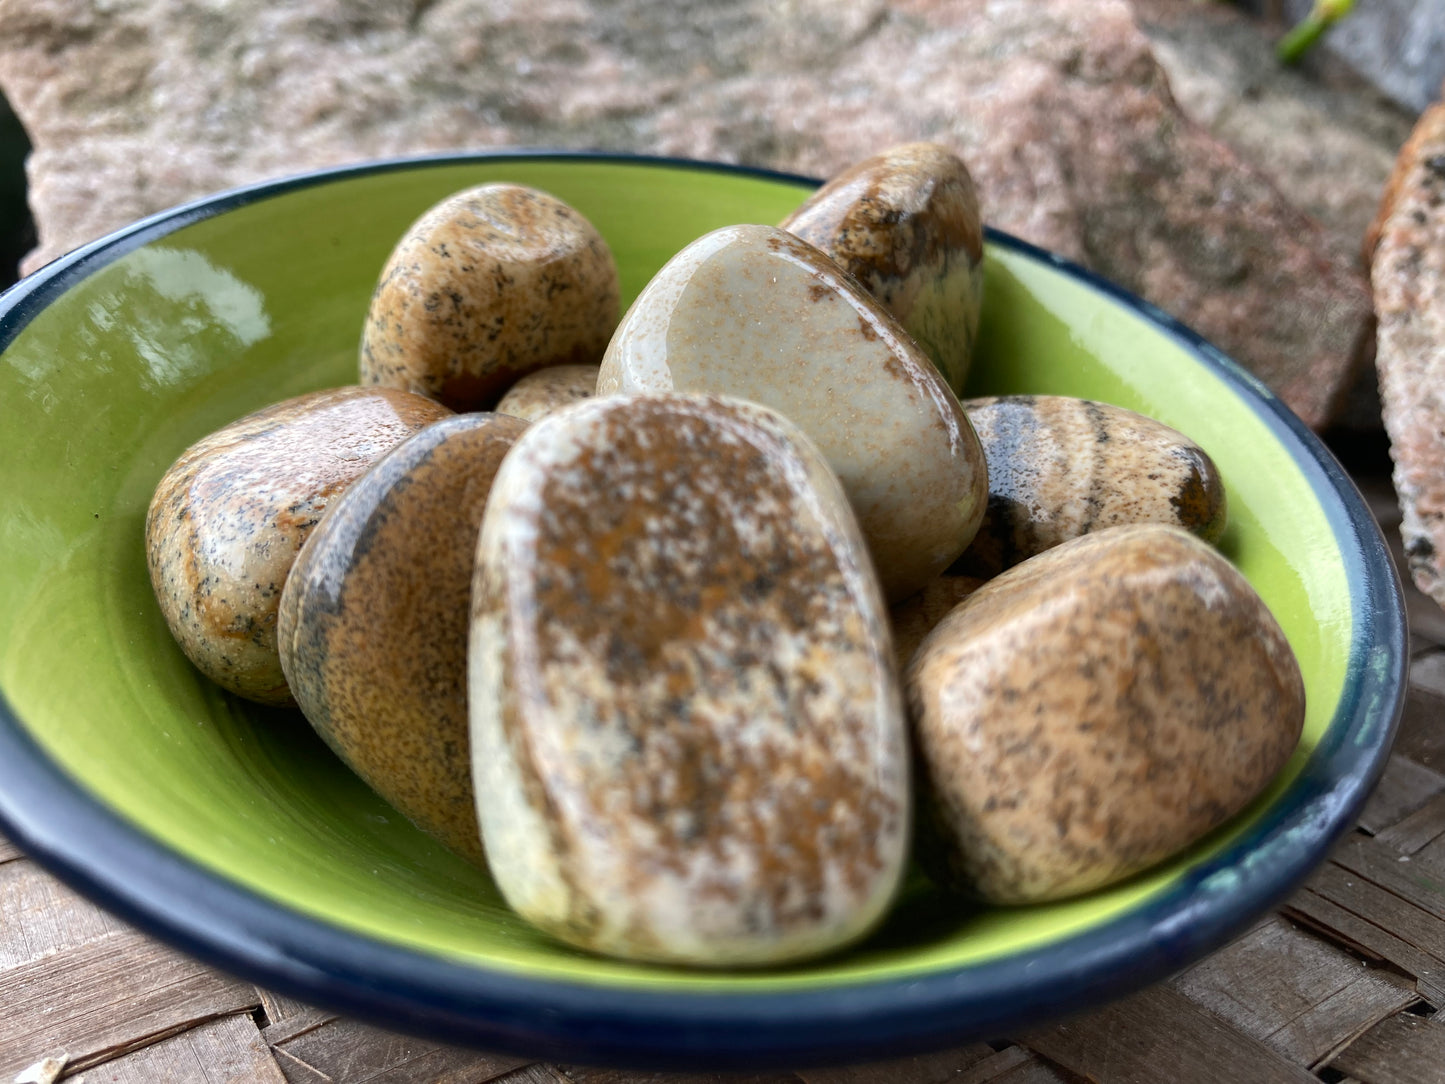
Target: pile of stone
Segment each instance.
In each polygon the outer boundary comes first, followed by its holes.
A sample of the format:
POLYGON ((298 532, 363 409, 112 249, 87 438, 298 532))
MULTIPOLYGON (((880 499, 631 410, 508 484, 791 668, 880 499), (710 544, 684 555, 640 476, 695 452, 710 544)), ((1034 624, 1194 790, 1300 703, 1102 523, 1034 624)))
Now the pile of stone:
MULTIPOLYGON (((888 145, 923 139, 949 144, 971 165, 989 223, 1084 264, 1185 321, 1257 374, 1311 427, 1379 423, 1369 366, 1374 340, 1370 288, 1358 245, 1413 116, 1364 85, 1283 70, 1272 58, 1270 32, 1232 6, 1168 0, 876 0, 842 6, 823 0, 687 0, 662 6, 639 0, 402 0, 208 3, 201 0, 32 0, 0 6, 0 86, 31 137, 30 198, 40 240, 27 271, 100 234, 186 200, 247 182, 340 163, 419 152, 522 146, 591 148, 715 159, 825 176, 888 145)), ((1403 265, 1402 230, 1386 228, 1375 256, 1377 287, 1393 298, 1382 264, 1403 265)), ((1396 416, 1430 407, 1408 377, 1385 403, 1396 416)), ((1388 302, 1382 313, 1382 352, 1398 337, 1388 302)), ((1418 209, 1406 198, 1389 222, 1418 209)))

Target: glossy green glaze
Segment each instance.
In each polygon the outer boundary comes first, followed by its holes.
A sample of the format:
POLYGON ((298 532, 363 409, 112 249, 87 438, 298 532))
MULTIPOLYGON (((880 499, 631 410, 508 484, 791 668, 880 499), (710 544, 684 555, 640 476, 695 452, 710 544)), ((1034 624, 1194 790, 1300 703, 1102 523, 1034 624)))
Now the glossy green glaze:
POLYGON ((1351 620, 1347 585, 1336 542, 1305 475, 1250 406, 1177 341, 1099 290, 1021 252, 992 249, 972 394, 1031 391, 1090 396, 1149 414, 1184 431, 1214 456, 1229 489, 1232 524, 1222 546, 1273 608, 1301 659, 1310 709, 1300 751, 1276 786, 1253 809, 1168 868, 1078 901, 1012 911, 961 909, 914 882, 883 929, 854 951, 804 967, 752 974, 689 973, 592 958, 538 936, 508 912, 488 879, 394 814, 329 753, 299 716, 232 700, 197 675, 172 643, 149 591, 142 542, 143 517, 152 489, 172 459, 198 437, 251 410, 312 388, 354 382, 359 332, 376 276, 394 242, 423 210, 454 190, 492 179, 543 187, 583 211, 617 254, 626 304, 670 255, 707 230, 733 222, 776 222, 807 195, 807 186, 786 181, 635 163, 536 159, 418 166, 346 176, 249 202, 151 241, 77 282, 27 324, 0 357, 5 502, 0 515, 0 689, 27 730, 70 775, 124 818, 195 862, 286 906, 384 941, 492 968, 598 983, 713 990, 786 989, 928 973, 1035 947, 1125 913, 1250 828, 1296 771, 1330 722, 1345 679, 1351 620))

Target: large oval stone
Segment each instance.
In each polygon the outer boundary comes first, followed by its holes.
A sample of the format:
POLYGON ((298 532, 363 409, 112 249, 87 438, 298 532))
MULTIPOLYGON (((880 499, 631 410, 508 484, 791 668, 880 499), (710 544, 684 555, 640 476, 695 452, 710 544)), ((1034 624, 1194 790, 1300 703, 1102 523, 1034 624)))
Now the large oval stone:
POLYGON ((946 148, 932 142, 900 145, 854 165, 831 180, 780 224, 783 228, 820 248, 863 284, 892 313, 929 356, 957 394, 963 391, 978 331, 983 291, 983 231, 975 185, 963 161, 946 148))
POLYGON ((360 383, 393 386, 428 395, 461 412, 489 408, 517 379, 537 369, 562 364, 594 364, 600 359, 620 314, 619 280, 612 254, 598 231, 577 210, 547 193, 517 184, 493 183, 455 193, 425 213, 399 241, 381 273, 364 324, 359 363, 360 383))
POLYGON ((985 506, 987 479, 982 450, 952 390, 894 319, 820 251, 790 234, 772 227, 743 225, 717 230, 684 249, 659 272, 623 318, 603 360, 598 393, 679 391, 721 394, 763 403, 789 418, 818 446, 842 482, 859 521, 889 599, 903 598, 924 586, 955 559, 973 537, 985 506))
POLYGON ((526 422, 503 414, 469 414, 438 421, 392 450, 338 499, 302 547, 282 594, 278 626, 281 664, 296 702, 321 737, 363 780, 412 821, 476 863, 484 863, 471 780, 466 695, 466 649, 475 545, 493 476, 526 422))
POLYGON ((791 424, 765 407, 718 398, 668 395, 598 398, 537 421, 517 442, 497 475, 477 549, 469 669, 475 786, 488 861, 509 904, 539 927, 575 945, 628 958, 703 965, 762 964, 816 955, 857 939, 883 914, 904 867, 909 821, 907 740, 881 595, 841 489, 825 462, 791 424))
POLYGON ((153 588, 173 637, 193 664, 210 679, 233 693, 267 704, 292 704, 278 654, 276 622, 283 587, 297 554, 331 501, 386 452, 431 422, 452 415, 450 410, 421 396, 394 389, 348 387, 315 392, 278 403, 233 422, 191 446, 164 474, 149 505, 146 522, 147 561, 153 588))
POLYGON ((1065 396, 1021 395, 963 400, 963 405, 985 449, 989 470, 989 503, 979 529, 959 566, 973 574, 988 577, 1071 538, 1113 526, 1148 522, 1181 527, 1212 543, 1219 540, 1227 524, 1227 496, 1220 474, 1208 454, 1184 434, 1151 418, 1117 406, 1065 396))
POLYGON ((1304 719, 1304 688, 1297 662, 1278 624, 1244 577, 1207 544, 1178 528, 1148 525, 1112 528, 1065 543, 993 579, 962 603, 923 641, 908 670, 908 693, 927 784, 923 830, 936 875, 942 882, 997 903, 1023 904, 1073 895, 1126 878, 1185 848, 1241 810, 1281 769, 1297 745, 1304 719))

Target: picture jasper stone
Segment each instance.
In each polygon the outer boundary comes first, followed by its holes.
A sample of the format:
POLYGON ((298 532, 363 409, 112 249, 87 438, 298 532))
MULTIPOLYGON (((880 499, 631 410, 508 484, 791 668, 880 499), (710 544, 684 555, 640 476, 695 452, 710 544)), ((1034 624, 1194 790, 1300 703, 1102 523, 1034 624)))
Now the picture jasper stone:
POLYGON ((855 165, 832 179, 780 225, 828 254, 872 293, 927 353, 956 393, 963 391, 978 330, 983 292, 983 231, 975 185, 964 162, 946 148, 929 142, 900 145, 855 165))
POLYGON ((602 362, 598 394, 677 391, 722 394, 765 404, 787 417, 817 445, 842 482, 863 531, 887 596, 895 600, 916 592, 960 555, 975 533, 986 503, 987 478, 982 450, 952 390, 896 321, 820 250, 779 229, 745 225, 717 230, 682 250, 654 278, 622 320, 602 362))
POLYGON ((392 450, 338 498, 302 548, 282 593, 278 627, 281 663, 295 700, 320 736, 363 780, 412 821, 476 863, 484 864, 471 780, 466 695, 466 657, 470 590, 476 541, 493 475, 526 423, 502 414, 468 414, 438 421, 392 450))
POLYGON ((579 212, 552 196, 524 186, 498 183, 480 186, 453 195, 424 214, 401 239, 384 268, 369 308, 361 345, 360 383, 393 386, 425 394, 461 412, 489 408, 518 378, 537 369, 560 364, 597 363, 619 318, 619 280, 612 255, 601 235, 579 212))
POLYGON ((509 904, 538 927, 576 946, 631 959, 711 966, 762 965, 812 956, 851 942, 869 930, 888 906, 904 869, 910 818, 907 739, 881 594, 842 491, 823 459, 787 420, 762 406, 714 397, 661 395, 596 398, 539 421, 520 437, 497 475, 478 544, 469 662, 474 777, 488 862, 509 904))
POLYGON ((1227 521, 1227 498, 1222 480, 1208 453, 1180 432, 1141 414, 1108 404, 1061 396, 1024 395, 966 400, 962 403, 983 445, 988 464, 989 498, 984 518, 958 568, 986 578, 1069 539, 1112 526, 1147 522, 1181 527, 1212 543, 1223 535, 1227 521))
POLYGON ((1305 689, 1297 662, 1278 624, 1244 577, 1207 544, 1178 528, 1146 525, 1115 528, 1069 541, 995 578, 962 603, 925 640, 908 668, 907 688, 926 784, 921 829, 934 876, 942 883, 998 904, 1024 904, 1075 895, 1126 878, 1187 847, 1245 807, 1285 765, 1301 736, 1305 689))
POLYGON ((564 407, 595 395, 599 369, 599 365, 562 365, 539 370, 524 377, 511 387, 497 404, 496 411, 528 421, 535 421, 564 407))
POLYGON ((282 589, 298 551, 330 502, 386 452, 424 426, 453 413, 441 405, 403 390, 350 387, 305 394, 246 416, 194 444, 165 472, 151 501, 146 520, 147 563, 153 588, 172 635, 190 660, 209 678, 233 693, 267 704, 292 704, 277 650, 276 623, 282 589))

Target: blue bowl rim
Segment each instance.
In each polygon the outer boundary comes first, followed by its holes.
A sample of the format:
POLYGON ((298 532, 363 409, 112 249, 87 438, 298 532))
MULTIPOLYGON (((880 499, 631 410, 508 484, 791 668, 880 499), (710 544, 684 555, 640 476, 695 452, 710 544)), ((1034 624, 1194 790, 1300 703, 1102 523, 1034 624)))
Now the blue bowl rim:
MULTIPOLYGON (((212 965, 276 991, 393 1029, 523 1056, 650 1068, 708 1065, 712 1069, 783 1067, 880 1058, 998 1036, 1137 990, 1220 946, 1291 893, 1352 825, 1385 764, 1404 703, 1408 633, 1399 579, 1376 522, 1329 449, 1258 380, 1173 317, 1085 269, 998 230, 986 230, 989 243, 1057 269, 1153 323, 1225 380, 1290 452, 1320 501, 1345 561, 1354 622, 1347 676, 1335 716, 1295 782, 1250 833, 1136 910, 1028 953, 929 974, 783 992, 739 993, 636 989, 486 970, 368 938, 282 906, 186 860, 102 805, 41 750, 0 692, 0 829, 61 880, 143 930, 212 965)), ((63 256, 0 294, 0 353, 39 312, 76 283, 122 255, 194 223, 288 191, 381 172, 521 160, 573 160, 709 171, 816 186, 815 178, 711 162, 602 152, 510 149, 411 156, 336 167, 236 188, 159 213, 63 256)))

